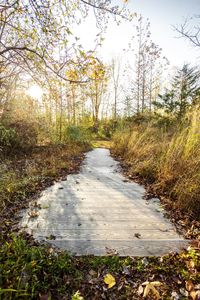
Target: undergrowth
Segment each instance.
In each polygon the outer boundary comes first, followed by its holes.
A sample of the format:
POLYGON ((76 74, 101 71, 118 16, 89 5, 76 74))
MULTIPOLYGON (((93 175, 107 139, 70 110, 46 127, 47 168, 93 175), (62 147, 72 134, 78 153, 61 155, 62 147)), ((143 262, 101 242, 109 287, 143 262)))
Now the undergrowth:
POLYGON ((12 156, 5 157, 0 160, 0 210, 5 210, 16 203, 22 204, 29 196, 36 194, 38 190, 44 188, 46 184, 50 184, 55 180, 75 170, 80 161, 77 157, 84 151, 91 149, 88 143, 80 144, 75 142, 71 142, 65 145, 57 145, 41 146, 35 147, 29 155, 23 154, 19 154, 12 156))
MULTIPOLYGON (((200 279, 199 274, 200 260, 199 253, 193 249, 179 254, 172 254, 161 257, 132 258, 130 257, 120 258, 116 256, 100 257, 89 256, 75 257, 69 256, 65 251, 56 251, 55 249, 44 246, 32 245, 22 237, 11 235, 10 240, 3 245, 0 250, 0 264, 1 268, 0 285, 0 299, 41 299, 39 300, 73 299, 143 299, 144 286, 145 282, 156 282, 158 288, 156 288, 160 296, 160 299, 176 299, 171 296, 180 294, 180 290, 182 294, 181 299, 188 299, 187 295, 189 295, 192 289, 196 293, 195 289, 200 279), (112 274, 114 281, 114 286, 110 289, 106 284, 104 279, 107 274, 112 274)), ((150 290, 147 299, 156 299, 150 290)))
POLYGON ((200 198, 199 200, 200 191, 200 109, 196 108, 188 113, 182 122, 174 122, 174 124, 169 126, 165 126, 158 120, 153 119, 147 123, 133 124, 132 126, 119 131, 114 135, 113 140, 112 150, 115 155, 120 156, 128 163, 132 174, 138 175, 150 183, 154 183, 154 189, 160 191, 173 199, 179 208, 192 213, 198 217, 200 213, 200 198))

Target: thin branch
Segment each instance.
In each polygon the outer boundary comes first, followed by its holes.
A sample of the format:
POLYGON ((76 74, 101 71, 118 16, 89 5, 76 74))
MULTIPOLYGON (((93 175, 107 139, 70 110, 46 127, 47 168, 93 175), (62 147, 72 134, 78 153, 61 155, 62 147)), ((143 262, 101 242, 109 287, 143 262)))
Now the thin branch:
MULTIPOLYGON (((199 47, 200 47, 200 26, 194 26, 193 29, 187 27, 190 25, 190 24, 187 18, 184 23, 185 24, 183 24, 179 26, 173 26, 174 30, 180 34, 180 37, 182 37, 189 40, 194 46, 199 47)), ((199 18, 199 16, 194 17, 197 18, 199 18)))
POLYGON ((35 55, 41 59, 44 63, 46 67, 59 77, 64 80, 73 83, 83 83, 88 81, 86 81, 72 80, 68 79, 59 73, 60 69, 59 71, 54 70, 46 61, 43 55, 41 55, 36 51, 25 46, 21 47, 13 46, 12 47, 8 47, 3 50, 0 52, 0 56, 1 56, 6 53, 10 51, 27 51, 34 54, 35 55))
POLYGON ((112 14, 116 16, 119 16, 127 20, 128 20, 130 19, 126 16, 122 14, 121 13, 120 11, 116 10, 116 11, 106 7, 96 5, 96 4, 88 2, 89 1, 83 0, 79 0, 83 3, 87 5, 96 9, 99 9, 112 14))
POLYGON ((3 11, 4 10, 6 10, 15 6, 15 3, 16 5, 19 1, 20 0, 16 0, 13 4, 9 5, 0 5, 0 9, 3 11))

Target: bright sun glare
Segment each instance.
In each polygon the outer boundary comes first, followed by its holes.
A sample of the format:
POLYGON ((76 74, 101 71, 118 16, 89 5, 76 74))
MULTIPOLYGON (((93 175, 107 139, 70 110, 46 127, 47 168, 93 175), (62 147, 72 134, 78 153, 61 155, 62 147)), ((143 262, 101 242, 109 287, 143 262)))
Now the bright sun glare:
POLYGON ((43 94, 43 92, 41 88, 37 85, 35 85, 31 86, 28 90, 28 94, 32 97, 37 99, 41 99, 41 98, 43 94))

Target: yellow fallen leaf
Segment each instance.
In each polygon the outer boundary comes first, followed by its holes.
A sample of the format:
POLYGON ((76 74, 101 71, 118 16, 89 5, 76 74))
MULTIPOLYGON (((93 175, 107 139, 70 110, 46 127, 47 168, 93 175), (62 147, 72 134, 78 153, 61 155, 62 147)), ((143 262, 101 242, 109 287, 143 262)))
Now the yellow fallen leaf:
POLYGON ((141 284, 144 286, 147 285, 151 284, 149 285, 156 286, 160 286, 163 284, 159 281, 155 281, 151 282, 147 281, 141 284))
POLYGON ((194 291, 196 290, 194 290, 190 292, 190 295, 193 300, 199 300, 200 298, 200 290, 194 291))
POLYGON ((143 292, 143 297, 146 298, 149 294, 151 292, 153 293, 156 299, 160 299, 160 295, 158 291, 156 290, 155 286, 159 286, 163 284, 162 283, 158 281, 150 282, 146 281, 148 282, 145 282, 141 285, 145 285, 144 294, 143 292))
POLYGON ((160 294, 159 293, 153 285, 151 287, 152 292, 156 298, 156 299, 160 299, 160 294))
POLYGON ((144 290, 143 297, 146 298, 151 290, 150 285, 151 284, 147 284, 144 290))
POLYGON ((194 290, 190 292, 190 295, 193 300, 196 300, 196 290, 195 292, 194 290))
POLYGON ((157 286, 161 286, 162 284, 162 283, 158 281, 149 282, 152 284, 150 285, 157 286))
POLYGON ((104 278, 104 282, 108 285, 108 288, 112 288, 116 283, 115 279, 111 274, 107 274, 104 278))

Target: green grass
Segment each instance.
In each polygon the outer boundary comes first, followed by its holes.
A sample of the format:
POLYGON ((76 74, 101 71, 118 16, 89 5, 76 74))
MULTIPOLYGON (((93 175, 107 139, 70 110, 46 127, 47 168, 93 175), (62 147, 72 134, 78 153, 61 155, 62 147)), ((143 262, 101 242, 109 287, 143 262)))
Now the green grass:
POLYGON ((200 259, 199 252, 193 249, 179 254, 173 254, 162 257, 134 258, 129 257, 121 258, 117 256, 99 257, 72 257, 63 251, 56 251, 55 249, 36 245, 22 238, 11 235, 9 241, 3 244, 0 250, 0 264, 1 268, 0 287, 0 299, 74 299, 75 295, 87 299, 93 299, 94 293, 98 299, 113 299, 135 299, 132 297, 139 297, 136 299, 142 299, 137 292, 140 285, 146 281, 160 281, 162 285, 159 291, 161 295, 165 295, 160 299, 168 299, 172 291, 177 291, 181 288, 185 288, 185 284, 189 279, 194 285, 199 282, 200 278, 198 271, 200 267, 200 259), (112 289, 108 289, 104 281, 105 274, 112 274, 116 280, 116 284, 112 289), (179 278, 179 286, 175 281, 179 278))

